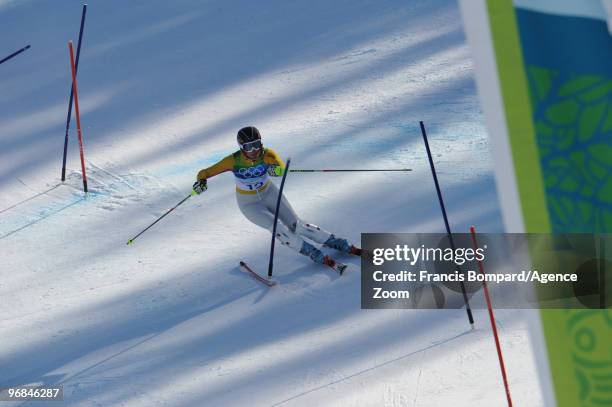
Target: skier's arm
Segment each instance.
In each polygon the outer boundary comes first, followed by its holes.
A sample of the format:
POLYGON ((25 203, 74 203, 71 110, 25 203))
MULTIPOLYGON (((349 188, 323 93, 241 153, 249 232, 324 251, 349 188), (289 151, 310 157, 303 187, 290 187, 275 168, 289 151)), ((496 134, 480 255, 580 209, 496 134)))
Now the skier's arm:
POLYGON ((206 180, 226 171, 231 171, 233 167, 234 163, 234 159, 232 155, 229 155, 217 163, 207 168, 200 170, 197 175, 197 179, 198 181, 202 180, 206 180))
POLYGON ((285 165, 283 161, 273 149, 267 149, 264 156, 264 162, 268 167, 268 173, 272 176, 282 176, 285 169, 285 165))

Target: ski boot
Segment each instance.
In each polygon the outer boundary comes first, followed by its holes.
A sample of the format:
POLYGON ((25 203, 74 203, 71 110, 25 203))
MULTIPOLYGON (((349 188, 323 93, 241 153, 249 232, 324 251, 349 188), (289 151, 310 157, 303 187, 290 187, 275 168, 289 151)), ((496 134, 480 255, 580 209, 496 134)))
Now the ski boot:
POLYGON ((351 245, 348 254, 360 257, 364 256, 364 250, 353 245, 351 245))
POLYGON ((361 257, 362 259, 371 261, 373 258, 373 253, 370 251, 365 249, 359 248, 355 246, 351 246, 351 250, 349 254, 361 257))
POLYGON ((332 234, 328 240, 323 244, 326 246, 350 255, 361 257, 367 260, 372 258, 372 256, 369 252, 351 244, 345 239, 341 238, 337 238, 332 234))
POLYGON ((328 266, 337 272, 338 272, 339 275, 343 275, 344 272, 347 267, 347 265, 339 262, 335 260, 329 256, 324 256, 323 264, 327 265, 328 266))
POLYGON ((327 265, 335 271, 342 275, 347 266, 335 260, 329 256, 325 255, 317 248, 304 240, 300 253, 309 257, 315 262, 320 264, 327 265))

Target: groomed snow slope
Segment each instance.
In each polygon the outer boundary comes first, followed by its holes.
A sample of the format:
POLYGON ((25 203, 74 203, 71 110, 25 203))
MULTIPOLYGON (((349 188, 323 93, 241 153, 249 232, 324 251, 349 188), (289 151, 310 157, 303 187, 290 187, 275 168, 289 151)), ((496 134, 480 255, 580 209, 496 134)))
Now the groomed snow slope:
MULTIPOLYGON (((269 290, 243 274, 236 265, 242 258, 261 271, 266 267, 270 235, 242 218, 235 202, 232 177, 226 173, 210 181, 207 193, 191 199, 130 246, 124 242, 189 193, 197 171, 236 149, 235 132, 244 125, 257 125, 266 144, 292 160, 293 168, 413 168, 412 173, 290 174, 285 193, 301 217, 357 242, 361 232, 441 232, 444 228, 418 127, 419 119, 427 124, 453 230, 464 232, 473 224, 482 232, 502 231, 490 156, 457 5, 452 1, 206 1, 90 1, 78 75, 90 195, 83 198, 75 131, 70 134, 68 182, 58 187, 69 84, 67 40, 77 40, 81 3, 74 1, 0 1, 0 53, 7 54, 29 43, 33 47, 0 67, 0 386, 30 383, 63 384, 66 406, 197 406, 329 406, 500 406, 506 403, 486 312, 476 311, 477 330, 470 333, 464 311, 361 310, 359 304, 359 261, 343 257, 351 266, 342 278, 283 248, 277 248, 275 275, 281 285, 269 290)), ((523 311, 500 311, 497 315, 515 406, 542 405, 523 311)))

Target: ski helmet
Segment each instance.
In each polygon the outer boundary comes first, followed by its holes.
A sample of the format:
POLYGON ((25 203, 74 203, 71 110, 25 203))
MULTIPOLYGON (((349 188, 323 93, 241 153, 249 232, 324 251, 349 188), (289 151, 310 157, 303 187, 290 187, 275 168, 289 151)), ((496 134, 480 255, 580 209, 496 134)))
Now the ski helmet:
POLYGON ((252 126, 247 126, 239 130, 237 136, 237 140, 239 144, 243 144, 249 142, 257 140, 261 140, 261 136, 259 131, 256 127, 252 126))
POLYGON ((238 131, 237 137, 237 141, 241 148, 245 152, 249 152, 255 149, 258 150, 262 148, 261 140, 261 136, 259 131, 256 127, 252 126, 248 126, 243 128, 238 131))

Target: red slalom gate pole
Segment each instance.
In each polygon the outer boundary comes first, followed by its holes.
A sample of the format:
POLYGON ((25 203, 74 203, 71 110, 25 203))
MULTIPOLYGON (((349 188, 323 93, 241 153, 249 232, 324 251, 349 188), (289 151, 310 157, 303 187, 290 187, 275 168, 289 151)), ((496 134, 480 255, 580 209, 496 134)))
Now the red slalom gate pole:
MULTIPOLYGON (((65 180, 66 169, 67 151, 69 136, 70 121, 72 114, 72 109, 74 94, 73 90, 71 85, 69 100, 69 103, 66 122, 65 133, 63 156, 62 164, 61 177, 62 182, 66 181, 65 180)), ((87 8, 87 4, 84 4, 82 9, 81 24, 80 23, 79 37, 77 45, 75 64, 75 71, 78 73, 79 60, 83 35, 85 21, 87 8)))
POLYGON ((74 98, 75 113, 77 124, 77 129, 81 163, 82 171, 83 182, 84 192, 87 193, 88 191, 87 184, 87 180, 85 166, 83 145, 79 106, 78 99, 78 95, 75 63, 73 45, 72 41, 69 41, 68 44, 70 59, 72 75, 72 83, 74 98))
MULTIPOLYGON (((502 376, 505 389, 508 406, 512 407, 512 402, 503 357, 500 344, 490 297, 486 280, 483 280, 483 288, 493 333, 502 376)), ((476 232, 473 226, 470 229, 474 249, 477 250, 478 246, 476 238, 476 232)), ((479 271, 481 274, 485 275, 484 269, 481 261, 477 260, 479 271)))

